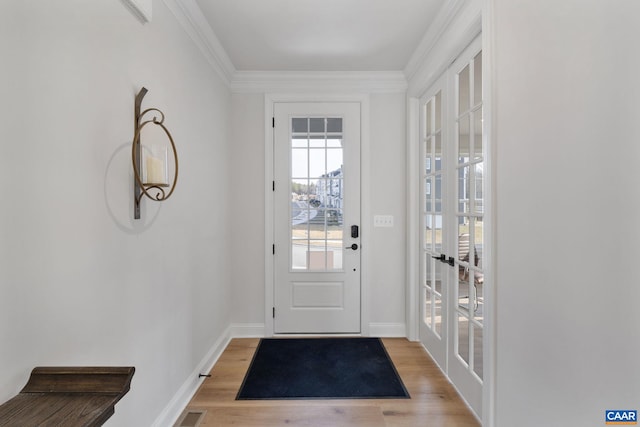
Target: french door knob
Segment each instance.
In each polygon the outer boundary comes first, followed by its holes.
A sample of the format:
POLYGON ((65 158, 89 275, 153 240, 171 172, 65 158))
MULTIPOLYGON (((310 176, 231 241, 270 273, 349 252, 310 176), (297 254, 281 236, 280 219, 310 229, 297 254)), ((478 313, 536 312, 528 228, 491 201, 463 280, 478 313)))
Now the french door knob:
POLYGON ((358 249, 358 245, 355 243, 352 244, 352 245, 345 247, 345 249, 349 249, 356 250, 358 249))
POLYGON ((444 254, 442 254, 438 256, 432 256, 432 258, 436 259, 442 262, 446 262, 446 255, 444 254))

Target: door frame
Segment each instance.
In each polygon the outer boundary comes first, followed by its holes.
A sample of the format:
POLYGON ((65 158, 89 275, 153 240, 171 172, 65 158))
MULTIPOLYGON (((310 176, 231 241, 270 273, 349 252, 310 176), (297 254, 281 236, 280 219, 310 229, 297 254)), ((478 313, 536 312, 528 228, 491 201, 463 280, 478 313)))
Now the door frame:
POLYGON ((274 222, 274 210, 275 206, 273 186, 274 176, 274 141, 275 135, 273 126, 274 104, 279 103, 315 103, 326 102, 331 103, 348 102, 360 104, 360 115, 361 137, 360 158, 361 228, 361 266, 361 293, 360 298, 361 320, 361 336, 369 336, 370 300, 369 277, 370 253, 368 249, 372 227, 370 201, 370 187, 369 180, 365 178, 370 176, 370 146, 369 95, 360 93, 354 94, 287 93, 267 93, 264 98, 265 126, 264 130, 265 138, 265 179, 264 184, 265 206, 264 212, 265 226, 264 252, 265 256, 265 271, 264 275, 265 285, 264 294, 265 310, 264 337, 274 336, 274 319, 272 314, 275 301, 275 260, 273 254, 274 235, 275 231, 274 222))

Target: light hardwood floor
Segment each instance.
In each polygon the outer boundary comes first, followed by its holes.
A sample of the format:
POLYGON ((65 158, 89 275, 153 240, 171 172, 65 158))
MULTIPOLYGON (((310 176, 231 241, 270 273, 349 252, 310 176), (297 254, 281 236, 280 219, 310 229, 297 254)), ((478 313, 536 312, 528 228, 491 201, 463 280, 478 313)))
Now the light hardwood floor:
POLYGON ((211 377, 206 379, 186 409, 208 411, 200 426, 230 426, 257 427, 286 426, 344 426, 367 427, 388 426, 455 427, 480 426, 480 424, 420 344, 397 338, 382 340, 412 399, 361 399, 339 400, 268 400, 236 401, 235 398, 258 344, 259 339, 233 339, 210 372, 211 377))

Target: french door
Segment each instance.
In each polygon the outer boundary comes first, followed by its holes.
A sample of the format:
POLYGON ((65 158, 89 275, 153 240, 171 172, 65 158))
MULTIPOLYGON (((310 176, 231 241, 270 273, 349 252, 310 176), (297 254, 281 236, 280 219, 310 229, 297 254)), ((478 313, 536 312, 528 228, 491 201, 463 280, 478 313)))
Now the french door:
POLYGON ((333 103, 274 103, 274 332, 279 334, 294 333, 360 333, 361 306, 360 265, 360 103, 337 102, 333 103))
POLYGON ((484 280, 486 264, 484 257, 485 238, 484 229, 486 210, 484 196, 487 183, 484 178, 485 150, 483 140, 482 61, 481 45, 479 38, 467 48, 421 100, 421 119, 420 140, 422 154, 421 203, 422 254, 420 290, 420 339, 479 417, 482 417, 484 320, 484 280))

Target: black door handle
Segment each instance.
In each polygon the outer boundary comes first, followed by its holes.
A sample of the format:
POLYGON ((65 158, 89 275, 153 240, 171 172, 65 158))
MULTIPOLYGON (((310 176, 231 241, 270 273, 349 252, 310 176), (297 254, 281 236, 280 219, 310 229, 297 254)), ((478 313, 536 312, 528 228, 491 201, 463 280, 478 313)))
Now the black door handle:
POLYGON ((455 264, 455 260, 454 258, 450 256, 448 259, 447 263, 451 266, 454 266, 455 264))
POLYGON ((432 256, 432 258, 436 259, 442 262, 446 262, 446 255, 444 254, 442 254, 438 256, 432 256))
POLYGON ((345 247, 345 249, 349 249, 356 250, 358 249, 358 245, 355 243, 352 244, 352 245, 345 247))

